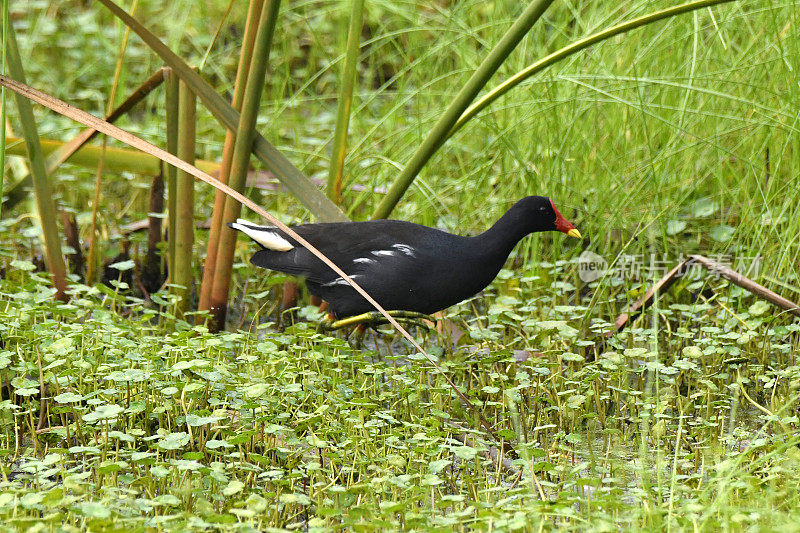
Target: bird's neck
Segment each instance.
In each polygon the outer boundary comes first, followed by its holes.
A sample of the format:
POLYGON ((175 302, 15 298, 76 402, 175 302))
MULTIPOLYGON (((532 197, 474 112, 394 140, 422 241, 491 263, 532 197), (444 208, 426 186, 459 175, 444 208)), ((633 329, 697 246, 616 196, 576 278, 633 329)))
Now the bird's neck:
POLYGON ((507 212, 491 227, 474 238, 479 242, 479 246, 489 254, 500 257, 505 260, 519 241, 531 232, 530 228, 523 219, 523 214, 513 208, 507 212))

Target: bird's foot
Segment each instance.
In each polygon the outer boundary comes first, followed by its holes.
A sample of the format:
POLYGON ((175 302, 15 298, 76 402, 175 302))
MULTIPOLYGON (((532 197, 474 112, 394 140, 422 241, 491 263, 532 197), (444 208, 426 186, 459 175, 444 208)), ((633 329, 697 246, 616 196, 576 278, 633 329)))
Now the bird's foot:
MULTIPOLYGON (((320 324, 320 328, 327 331, 340 329, 346 327, 356 325, 364 328, 369 327, 373 327, 389 323, 387 319, 379 312, 373 311, 345 318, 338 320, 334 320, 331 316, 320 324)), ((431 329, 429 323, 435 321, 430 316, 423 313, 408 311, 387 311, 388 314, 399 321, 427 329, 431 329)))

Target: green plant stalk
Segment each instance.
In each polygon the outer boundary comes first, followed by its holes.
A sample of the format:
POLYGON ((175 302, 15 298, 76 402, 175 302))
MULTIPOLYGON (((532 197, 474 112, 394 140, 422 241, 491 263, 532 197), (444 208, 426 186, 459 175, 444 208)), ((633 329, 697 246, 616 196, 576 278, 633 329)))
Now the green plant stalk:
MULTIPOLYGON (((166 138, 166 151, 177 156, 178 147, 179 117, 179 79, 170 68, 165 76, 166 138)), ((168 244, 167 263, 169 279, 173 279, 173 270, 175 266, 175 241, 177 230, 176 220, 177 212, 177 169, 168 164, 164 169, 166 180, 168 218, 167 222, 168 244)))
MULTIPOLYGON (((194 232, 194 180, 192 176, 183 170, 178 170, 176 178, 175 198, 176 208, 175 252, 174 273, 172 280, 174 294, 179 295, 180 299, 177 303, 177 312, 181 315, 188 310, 193 281, 192 264, 192 252, 194 232)), ((195 157, 196 109, 196 99, 186 83, 181 80, 179 92, 178 147, 177 156, 188 163, 193 164, 195 157)))
MULTIPOLYGON (((222 223, 226 196, 220 191, 216 193, 208 239, 198 306, 198 311, 206 311, 210 309, 211 292, 213 287, 220 233, 222 229, 222 223)), ((237 112, 241 112, 242 102, 248 74, 253 55, 253 49, 262 11, 264 0, 251 0, 248 11, 238 66, 232 101, 232 106, 237 112)), ((235 139, 234 132, 229 129, 226 134, 220 171, 218 179, 223 183, 228 184, 235 139)))
POLYGON ((344 161, 346 153, 347 136, 352 104, 352 99, 357 71, 360 37, 363 21, 363 12, 364 0, 352 0, 352 7, 347 40, 345 62, 343 68, 334 135, 327 187, 327 195, 334 203, 339 204, 341 193, 344 161))
MULTIPOLYGON (((140 23, 119 7, 111 0, 98 0, 142 38, 148 46, 184 80, 217 120, 228 129, 235 130, 239 121, 239 115, 232 106, 182 60, 140 23)), ((257 132, 251 149, 255 155, 312 214, 322 221, 349 221, 344 213, 279 151, 257 132)))
MULTIPOLYGON (((258 111, 265 81, 272 41, 280 7, 280 0, 269 0, 263 5, 243 97, 241 116, 235 138, 228 186, 238 192, 243 192, 257 124, 258 111)), ((237 232, 229 230, 220 232, 214 275, 214 281, 210 296, 210 308, 212 315, 211 329, 218 330, 224 327, 237 236, 237 232)), ((221 224, 233 223, 241 213, 241 204, 234 199, 227 197, 221 224)))
POLYGON ((424 166, 446 140, 452 127, 496 71, 554 0, 535 0, 526 8, 479 66, 432 128, 423 142, 412 156, 373 213, 372 219, 387 218, 391 212, 424 166))
POLYGON ((107 147, 107 137, 104 137, 96 170, 96 175, 94 192, 92 204, 92 213, 90 231, 90 244, 87 256, 86 272, 86 276, 85 280, 87 285, 91 285, 94 281, 97 264, 97 219, 99 208, 101 186, 103 178, 105 155, 105 151, 107 147))
POLYGON ((456 122, 447 136, 448 139, 466 123, 500 97, 525 80, 553 64, 597 43, 608 39, 612 37, 657 21, 714 5, 730 2, 735 0, 700 0, 662 10, 642 16, 606 29, 581 39, 541 59, 500 84, 470 106, 456 122))
MULTIPOLYGON (((58 147, 55 151, 44 144, 54 141, 39 140, 47 156, 46 161, 46 167, 48 175, 53 174, 66 160, 77 164, 77 158, 71 157, 98 133, 91 129, 84 129, 67 143, 58 143, 58 147)), ((106 116, 106 121, 113 123, 130 110, 163 82, 165 74, 165 69, 161 68, 144 82, 119 106, 106 116)), ((11 209, 27 196, 27 191, 32 182, 30 175, 28 174, 17 182, 8 193, 8 197, 3 203, 3 207, 11 209)), ((129 170, 137 173, 136 169, 131 170, 127 168, 114 168, 107 163, 104 167, 108 170, 129 170)), ((157 159, 153 159, 154 169, 151 173, 159 173, 159 165, 157 159)), ((94 158, 88 166, 97 167, 97 158, 94 158)), ((104 153, 108 154, 113 150, 109 148, 104 153)))
MULTIPOLYGON (((26 144, 45 247, 45 256, 59 299, 66 300, 66 269, 61 249, 61 244, 57 226, 57 219, 52 188, 46 172, 44 156, 41 146, 38 141, 39 137, 31 104, 28 99, 17 94, 16 100, 26 144)), ((12 24, 8 24, 5 34, 6 42, 5 51, 8 71, 16 79, 25 84, 25 77, 12 24)))
MULTIPOLYGON (((151 176, 160 173, 160 160, 152 155, 128 148, 108 147, 106 151, 106 162, 105 167, 107 171, 126 172, 151 176)), ((102 147, 88 144, 83 146, 69 158, 68 163, 74 165, 85 168, 96 168, 102 147)), ((12 156, 26 157, 27 153, 24 143, 24 139, 13 137, 7 137, 7 155, 12 156)), ((40 138, 40 143, 45 156, 51 156, 69 143, 44 138, 40 138)), ((197 160, 195 166, 207 173, 212 174, 220 172, 220 162, 206 160, 197 160)), ((8 208, 7 202, 3 207, 8 208)), ((9 189, 9 195, 13 189, 9 189)), ((29 182, 28 187, 33 184, 29 182)), ((14 189, 19 185, 15 184, 14 189)))

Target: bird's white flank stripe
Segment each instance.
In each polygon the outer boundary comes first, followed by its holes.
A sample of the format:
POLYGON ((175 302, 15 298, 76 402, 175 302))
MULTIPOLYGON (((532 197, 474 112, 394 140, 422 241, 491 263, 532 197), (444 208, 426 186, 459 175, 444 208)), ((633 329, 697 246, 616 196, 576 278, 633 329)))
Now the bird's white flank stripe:
POLYGON ((373 264, 377 261, 376 260, 369 258, 365 258, 361 257, 363 258, 357 258, 353 259, 353 263, 373 264))
POLYGON ((412 247, 404 244, 396 244, 391 247, 410 257, 415 257, 415 253, 412 247))
POLYGON ((256 226, 242 219, 237 219, 237 222, 230 225, 231 228, 241 231, 247 235, 256 242, 268 249, 275 251, 288 251, 294 248, 292 244, 282 237, 276 232, 274 227, 266 226, 256 226))
POLYGON ((371 254, 378 257, 383 256, 392 256, 396 255, 396 252, 389 250, 375 250, 377 251, 372 251, 371 254))
MULTIPOLYGON (((349 285, 349 283, 342 278, 341 277, 337 277, 337 278, 330 282, 323 284, 322 286, 326 287, 338 285, 349 285)), ((357 275, 350 275, 349 277, 354 280, 356 280, 363 276, 357 275)))

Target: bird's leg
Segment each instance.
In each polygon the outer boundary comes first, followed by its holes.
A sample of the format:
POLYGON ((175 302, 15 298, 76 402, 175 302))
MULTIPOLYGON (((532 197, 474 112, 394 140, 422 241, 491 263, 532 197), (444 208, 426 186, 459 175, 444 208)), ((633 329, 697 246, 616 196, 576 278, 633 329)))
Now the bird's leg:
MULTIPOLYGON (((322 323, 321 327, 328 330, 333 330, 357 324, 374 327, 375 326, 388 323, 385 317, 377 311, 373 311, 337 320, 330 319, 322 323)), ((433 321, 430 316, 423 313, 408 311, 386 311, 389 315, 399 320, 407 322, 427 329, 429 326, 423 321, 433 321)))
POLYGON ((356 348, 360 350, 363 348, 363 344, 367 328, 364 324, 358 324, 354 329, 356 348))
POLYGON ((333 313, 327 313, 327 317, 320 322, 317 327, 317 332, 321 332, 333 330, 338 328, 331 326, 336 322, 333 313))

